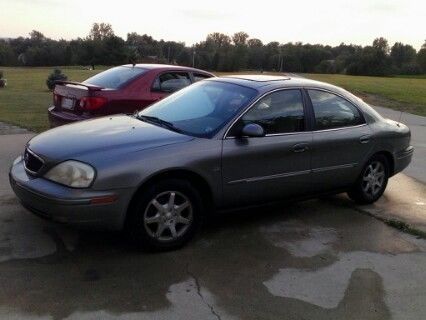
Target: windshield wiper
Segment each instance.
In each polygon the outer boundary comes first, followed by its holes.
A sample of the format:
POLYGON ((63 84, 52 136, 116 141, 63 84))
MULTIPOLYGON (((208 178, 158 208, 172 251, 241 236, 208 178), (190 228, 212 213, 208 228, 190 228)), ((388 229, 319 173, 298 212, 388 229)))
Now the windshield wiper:
POLYGON ((136 118, 143 121, 160 125, 169 129, 176 132, 180 133, 184 132, 182 130, 176 127, 172 123, 165 120, 161 119, 157 117, 144 115, 136 115, 136 118))

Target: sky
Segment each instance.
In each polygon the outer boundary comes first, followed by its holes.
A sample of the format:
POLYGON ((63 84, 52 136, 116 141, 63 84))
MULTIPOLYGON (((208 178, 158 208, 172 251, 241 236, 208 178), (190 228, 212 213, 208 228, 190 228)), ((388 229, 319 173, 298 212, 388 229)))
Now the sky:
POLYGON ((221 32, 230 35, 239 31, 245 31, 253 38, 258 38, 264 42, 277 41, 281 43, 293 42, 314 43, 337 45, 342 42, 363 45, 371 44, 376 37, 385 37, 391 45, 395 42, 401 42, 413 45, 418 50, 426 39, 426 0, 302 0, 281 1, 271 0, 214 0, 173 0, 150 1, 136 0, 0 0, 0 7, 2 14, 0 18, 0 37, 11 37, 26 36, 34 29, 53 39, 70 39, 87 36, 91 27, 94 22, 106 22, 111 24, 116 35, 126 38, 127 33, 134 32, 141 34, 148 34, 158 40, 162 39, 184 42, 188 45, 204 40, 207 34, 213 32, 221 32))

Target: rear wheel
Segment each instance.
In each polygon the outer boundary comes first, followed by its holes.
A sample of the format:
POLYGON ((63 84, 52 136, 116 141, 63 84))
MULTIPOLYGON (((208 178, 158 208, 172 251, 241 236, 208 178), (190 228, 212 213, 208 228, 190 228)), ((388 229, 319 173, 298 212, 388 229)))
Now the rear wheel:
POLYGON ((157 182, 142 193, 140 198, 131 209, 128 220, 128 230, 132 240, 142 249, 151 251, 168 250, 174 249, 182 246, 192 238, 200 223, 202 210, 202 201, 197 191, 187 181, 171 179, 157 182))
POLYGON ((372 203, 376 201, 381 197, 385 190, 387 185, 389 174, 389 167, 388 162, 385 156, 381 155, 374 155, 368 162, 364 168, 360 176, 357 181, 353 187, 348 193, 349 197, 356 202, 362 204, 367 204, 372 203))

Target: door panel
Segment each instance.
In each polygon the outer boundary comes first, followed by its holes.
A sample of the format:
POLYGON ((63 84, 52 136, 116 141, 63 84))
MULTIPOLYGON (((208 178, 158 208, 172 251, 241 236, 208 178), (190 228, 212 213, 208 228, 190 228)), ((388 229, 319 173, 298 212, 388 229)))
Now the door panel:
POLYGON ((224 205, 244 205, 264 201, 280 199, 293 195, 310 192, 310 146, 312 142, 312 133, 308 132, 299 132, 301 133, 267 136, 260 138, 246 138, 224 139, 223 144, 222 165, 224 200, 224 205))
POLYGON ((313 187, 318 191, 334 188, 343 187, 355 182, 372 147, 371 139, 366 139, 371 136, 371 131, 368 125, 356 127, 336 130, 314 132, 313 136, 312 159, 312 177, 313 187))

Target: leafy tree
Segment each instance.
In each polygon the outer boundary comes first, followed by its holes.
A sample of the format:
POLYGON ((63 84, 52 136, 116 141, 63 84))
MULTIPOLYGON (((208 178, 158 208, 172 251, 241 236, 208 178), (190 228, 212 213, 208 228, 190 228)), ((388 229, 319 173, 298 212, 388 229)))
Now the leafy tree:
POLYGON ((15 65, 17 64, 17 59, 16 54, 13 49, 11 45, 4 40, 0 40, 0 65, 2 66, 15 65))
POLYGON ((374 48, 379 52, 384 55, 387 55, 389 52, 389 46, 388 42, 385 38, 381 37, 380 38, 376 38, 373 42, 373 48, 374 48))
POLYGON ((100 41, 98 40, 103 40, 107 38, 112 37, 114 36, 114 32, 111 25, 108 23, 94 23, 90 31, 88 38, 91 40, 100 41))
POLYGON ((247 41, 248 49, 248 64, 251 68, 259 70, 259 69, 263 70, 264 50, 264 46, 261 40, 254 38, 255 39, 250 39, 247 41))
POLYGON ((406 64, 410 63, 414 61, 416 56, 416 50, 410 45, 405 45, 400 42, 396 42, 392 47, 390 53, 390 55, 394 64, 399 68, 406 64))
POLYGON ((115 35, 111 25, 107 23, 94 23, 87 38, 78 38, 70 41, 50 39, 37 30, 33 30, 28 36, 14 39, 0 40, 0 65, 50 66, 65 65, 114 65, 128 63, 151 62, 187 65, 209 70, 222 71, 255 70, 265 70, 291 72, 344 73, 362 75, 414 74, 426 71, 426 43, 418 53, 409 44, 396 43, 390 48, 387 40, 383 38, 376 38, 371 45, 363 47, 344 43, 334 47, 315 44, 289 43, 281 44, 275 41, 265 44, 259 39, 250 39, 246 32, 237 32, 231 36, 217 32, 208 34, 205 40, 197 43, 190 48, 182 42, 157 40, 146 34, 128 33, 126 40, 115 35))
POLYGON ((419 65, 422 70, 422 71, 426 73, 426 40, 422 47, 417 54, 417 61, 419 65))
POLYGON ((248 57, 248 53, 247 40, 249 37, 248 33, 242 32, 236 32, 232 37, 232 41, 234 45, 232 49, 232 60, 230 63, 232 71, 233 70, 237 70, 246 69, 247 67, 248 57))

